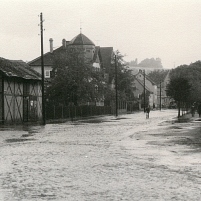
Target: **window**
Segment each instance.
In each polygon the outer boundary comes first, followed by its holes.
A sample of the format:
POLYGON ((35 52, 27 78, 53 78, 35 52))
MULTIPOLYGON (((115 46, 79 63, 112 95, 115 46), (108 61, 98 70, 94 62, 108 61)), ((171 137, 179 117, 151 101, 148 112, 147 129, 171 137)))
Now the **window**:
POLYGON ((45 78, 50 78, 50 70, 45 70, 45 78))

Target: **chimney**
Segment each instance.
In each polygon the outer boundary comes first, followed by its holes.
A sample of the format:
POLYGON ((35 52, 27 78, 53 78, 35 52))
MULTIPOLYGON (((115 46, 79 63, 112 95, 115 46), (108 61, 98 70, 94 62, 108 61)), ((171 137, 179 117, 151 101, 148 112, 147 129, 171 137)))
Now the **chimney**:
POLYGON ((66 40, 64 38, 62 41, 62 45, 65 49, 66 47, 66 40))
POLYGON ((51 38, 49 39, 50 43, 50 53, 53 53, 53 39, 51 38))

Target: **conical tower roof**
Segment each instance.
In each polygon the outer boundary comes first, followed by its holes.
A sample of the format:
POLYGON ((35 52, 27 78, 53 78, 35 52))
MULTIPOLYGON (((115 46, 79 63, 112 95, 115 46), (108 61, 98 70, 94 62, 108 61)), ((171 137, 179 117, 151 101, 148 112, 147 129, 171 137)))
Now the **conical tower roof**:
POLYGON ((70 41, 70 45, 94 45, 95 47, 95 44, 88 38, 83 34, 81 33, 79 34, 70 41))

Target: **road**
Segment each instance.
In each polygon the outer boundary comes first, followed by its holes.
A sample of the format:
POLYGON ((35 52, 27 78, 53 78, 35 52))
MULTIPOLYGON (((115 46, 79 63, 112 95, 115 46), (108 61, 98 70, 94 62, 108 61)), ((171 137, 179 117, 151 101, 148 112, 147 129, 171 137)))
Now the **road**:
POLYGON ((146 119, 143 112, 116 117, 110 116, 74 122, 69 122, 58 124, 48 124, 45 126, 17 126, 10 128, 0 128, 0 200, 11 201, 40 201, 44 200, 71 201, 114 201, 125 200, 123 201, 148 200, 200 200, 201 196, 201 142, 200 137, 201 125, 199 121, 180 123, 176 121, 177 110, 164 110, 160 111, 151 111, 149 119, 146 119))

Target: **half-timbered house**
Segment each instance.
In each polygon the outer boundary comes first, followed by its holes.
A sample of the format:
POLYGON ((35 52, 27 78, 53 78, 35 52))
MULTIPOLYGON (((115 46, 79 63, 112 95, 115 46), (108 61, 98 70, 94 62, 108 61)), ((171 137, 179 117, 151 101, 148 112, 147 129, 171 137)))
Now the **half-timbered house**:
POLYGON ((29 67, 29 65, 22 61, 16 61, 8 60, 0 57, 0 123, 18 123, 38 121, 42 120, 42 101, 41 78, 40 74, 35 71, 29 67))

